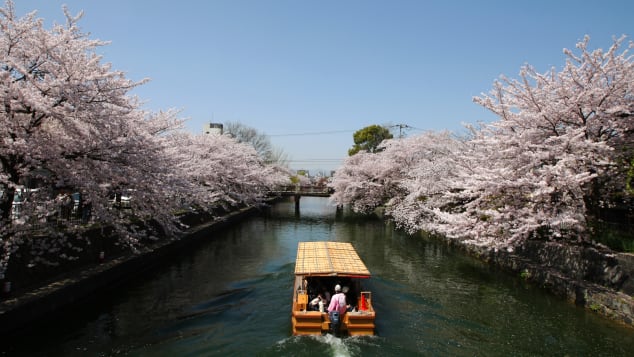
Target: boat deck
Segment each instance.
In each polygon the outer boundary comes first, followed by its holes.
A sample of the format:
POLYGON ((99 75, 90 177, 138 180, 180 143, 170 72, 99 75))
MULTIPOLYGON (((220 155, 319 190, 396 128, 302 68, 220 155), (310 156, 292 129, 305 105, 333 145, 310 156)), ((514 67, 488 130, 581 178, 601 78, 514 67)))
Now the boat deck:
POLYGON ((375 328, 375 312, 372 305, 372 294, 368 291, 363 291, 361 281, 370 278, 371 274, 350 243, 334 242, 299 242, 295 268, 295 275, 292 312, 293 335, 317 335, 330 332, 330 323, 329 313, 312 310, 309 303, 313 298, 327 290, 332 289, 336 283, 351 288, 346 298, 348 304, 353 305, 349 311, 342 315, 340 333, 351 335, 373 335, 375 328))

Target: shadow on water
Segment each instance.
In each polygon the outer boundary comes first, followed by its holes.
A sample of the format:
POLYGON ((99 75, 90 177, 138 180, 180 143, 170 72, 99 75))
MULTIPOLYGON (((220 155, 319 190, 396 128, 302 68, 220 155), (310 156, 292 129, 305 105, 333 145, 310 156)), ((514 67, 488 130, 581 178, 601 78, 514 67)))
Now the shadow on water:
POLYGON ((242 288, 224 292, 209 301, 191 307, 188 311, 184 311, 183 314, 174 318, 176 324, 170 327, 167 331, 182 331, 182 329, 193 324, 197 324, 191 320, 198 318, 207 318, 211 316, 216 316, 220 314, 238 309, 240 304, 245 303, 247 297, 251 294, 253 290, 248 288, 242 288))

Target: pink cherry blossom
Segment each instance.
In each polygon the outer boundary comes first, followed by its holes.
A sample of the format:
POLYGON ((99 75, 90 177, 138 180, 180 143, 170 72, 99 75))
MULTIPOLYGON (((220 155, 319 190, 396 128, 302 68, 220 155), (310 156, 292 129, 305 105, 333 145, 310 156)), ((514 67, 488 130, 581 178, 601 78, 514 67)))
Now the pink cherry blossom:
POLYGON ((5 272, 12 253, 23 247, 29 247, 32 265, 43 264, 58 265, 60 259, 76 259, 81 249, 72 234, 86 229, 88 225, 64 223, 63 231, 50 221, 68 218, 72 203, 68 194, 80 192, 84 203, 91 206, 90 216, 92 224, 115 229, 121 242, 134 250, 163 233, 173 237, 179 230, 175 213, 185 205, 206 209, 218 205, 258 204, 272 185, 289 180, 285 170, 264 164, 253 148, 224 136, 193 135, 183 131, 183 121, 174 109, 153 113, 143 110, 139 100, 129 92, 146 82, 127 79, 122 71, 115 70, 98 55, 98 49, 108 43, 90 38, 77 26, 82 14, 74 17, 65 11, 67 23, 46 30, 34 11, 22 18, 15 17, 12 1, 0 10, 0 190, 0 275, 5 272), (26 186, 38 189, 25 193, 18 217, 12 205, 16 191, 26 186), (125 202, 132 209, 124 211, 112 206, 109 197, 123 194, 132 197, 125 202), (33 240, 34 232, 49 239, 33 240), (158 224, 144 225, 130 222, 146 222, 150 220, 158 224), (158 226, 162 232, 151 231, 158 226))
POLYGON ((379 206, 385 206, 386 212, 398 226, 412 232, 422 230, 490 246, 508 246, 532 237, 549 239, 584 240, 589 238, 587 205, 611 200, 624 195, 632 160, 632 121, 634 117, 634 65, 627 49, 622 49, 625 38, 616 39, 608 51, 588 49, 589 37, 577 44, 577 52, 565 50, 566 61, 562 71, 551 70, 541 74, 528 65, 521 70, 519 79, 500 78, 489 93, 473 100, 499 116, 497 121, 469 127, 472 136, 459 139, 445 133, 428 133, 401 140, 393 139, 383 143, 384 150, 376 154, 362 153, 350 157, 336 173, 332 185, 336 192, 332 199, 336 204, 350 204, 355 211, 368 212, 379 206))

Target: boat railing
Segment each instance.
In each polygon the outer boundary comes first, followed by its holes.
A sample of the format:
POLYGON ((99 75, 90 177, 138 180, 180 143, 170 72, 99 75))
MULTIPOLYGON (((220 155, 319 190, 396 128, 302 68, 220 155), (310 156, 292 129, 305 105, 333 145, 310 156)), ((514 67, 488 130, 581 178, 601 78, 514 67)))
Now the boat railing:
POLYGON ((299 290, 297 294, 297 301, 298 309, 304 311, 308 310, 307 309, 308 300, 308 296, 307 292, 303 290, 299 290))

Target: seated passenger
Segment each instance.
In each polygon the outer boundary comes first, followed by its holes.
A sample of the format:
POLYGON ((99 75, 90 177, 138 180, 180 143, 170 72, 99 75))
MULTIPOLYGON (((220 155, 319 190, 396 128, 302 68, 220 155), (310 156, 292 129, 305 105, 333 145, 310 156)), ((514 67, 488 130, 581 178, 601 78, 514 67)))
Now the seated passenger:
POLYGON ((310 306, 310 310, 317 311, 322 311, 323 313, 323 307, 325 304, 324 298, 323 298, 321 294, 320 294, 312 300, 309 305, 310 306))
MULTIPOLYGON (((346 296, 346 300, 348 300, 348 296, 349 288, 346 286, 345 285, 342 289, 342 293, 346 296)), ((351 304, 347 304, 346 307, 346 311, 348 311, 349 312, 354 310, 354 308, 351 304)))

